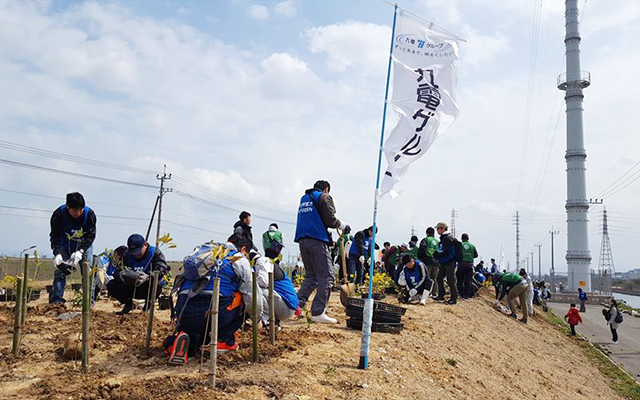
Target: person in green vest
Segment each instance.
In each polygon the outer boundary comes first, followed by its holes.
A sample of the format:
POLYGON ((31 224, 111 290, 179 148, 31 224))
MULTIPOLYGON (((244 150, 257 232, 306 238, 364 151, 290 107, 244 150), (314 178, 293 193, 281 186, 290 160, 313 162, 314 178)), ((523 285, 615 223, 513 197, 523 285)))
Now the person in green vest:
POLYGON ((429 276, 433 283, 432 293, 438 293, 436 278, 438 273, 439 265, 438 261, 434 257, 435 252, 438 250, 440 241, 435 237, 435 231, 433 227, 428 227, 426 230, 426 237, 421 240, 418 249, 418 259, 424 263, 427 268, 429 276))
POLYGON ((284 247, 283 242, 283 238, 282 234, 279 230, 277 223, 275 222, 269 225, 268 231, 264 232, 262 236, 262 240, 265 253, 265 256, 273 260, 278 262, 282 260, 281 252, 284 247))
POLYGON ((474 268, 474 259, 478 257, 478 254, 475 246, 469 241, 469 237, 467 233, 463 233, 461 237, 462 241, 462 261, 458 262, 458 266, 456 274, 457 279, 458 291, 462 299, 467 299, 473 296, 472 283, 474 268))
POLYGON ((507 303, 511 312, 510 317, 517 319, 515 300, 518 297, 523 315, 519 322, 527 324, 528 311, 527 300, 528 282, 517 273, 509 272, 500 275, 496 274, 495 278, 498 282, 501 293, 499 297, 494 304, 497 307, 502 299, 507 295, 507 303))

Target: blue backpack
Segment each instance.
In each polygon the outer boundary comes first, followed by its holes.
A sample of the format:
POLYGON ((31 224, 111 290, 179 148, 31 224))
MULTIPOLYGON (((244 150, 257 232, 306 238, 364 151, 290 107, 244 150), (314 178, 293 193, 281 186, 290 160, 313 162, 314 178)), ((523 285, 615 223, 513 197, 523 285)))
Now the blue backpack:
POLYGON ((218 243, 211 241, 196 247, 193 252, 186 256, 183 261, 183 273, 176 276, 172 292, 179 290, 185 281, 194 281, 193 285, 189 293, 189 299, 203 291, 207 286, 211 280, 226 263, 232 263, 243 257, 242 254, 223 243, 218 243))

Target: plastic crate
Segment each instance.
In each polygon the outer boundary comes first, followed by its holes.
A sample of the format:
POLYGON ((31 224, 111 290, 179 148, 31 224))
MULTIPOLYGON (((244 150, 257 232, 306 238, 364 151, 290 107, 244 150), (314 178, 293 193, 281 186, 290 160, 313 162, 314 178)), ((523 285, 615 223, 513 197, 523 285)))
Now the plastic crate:
MULTIPOLYGON (((403 330, 405 324, 401 323, 379 323, 373 322, 371 328, 371 332, 376 332, 397 333, 403 330)), ((363 324, 362 320, 348 319, 347 322, 347 327, 356 330, 362 330, 362 326, 363 324)))
MULTIPOLYGON (((381 311, 375 311, 373 315, 373 322, 390 323, 397 323, 401 322, 402 316, 398 314, 385 312, 381 311)), ((346 315, 351 318, 362 321, 363 317, 363 308, 352 308, 346 308, 346 315)))
MULTIPOLYGON (((377 311, 382 311, 399 315, 404 315, 407 309, 406 308, 393 305, 379 301, 374 301, 374 313, 377 311)), ((347 308, 354 307, 364 309, 365 299, 363 299, 352 297, 347 298, 347 308)))

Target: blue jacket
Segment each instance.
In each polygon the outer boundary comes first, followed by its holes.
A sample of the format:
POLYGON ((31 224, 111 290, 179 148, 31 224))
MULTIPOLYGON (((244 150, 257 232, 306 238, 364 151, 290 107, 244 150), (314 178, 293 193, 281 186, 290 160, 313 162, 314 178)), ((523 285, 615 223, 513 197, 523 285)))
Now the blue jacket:
POLYGON ((358 232, 355 236, 351 246, 350 245, 349 255, 353 254, 354 256, 359 257, 364 255, 367 260, 370 256, 370 246, 372 237, 368 236, 368 230, 363 230, 365 231, 358 232), (362 242, 361 247, 359 244, 360 239, 362 242))
POLYGON ((81 249, 86 250, 91 246, 95 238, 96 232, 96 219, 95 214, 89 207, 85 207, 82 215, 77 219, 73 219, 69 213, 65 204, 54 211, 51 218, 51 228, 50 237, 51 245, 54 255, 63 254, 63 257, 68 257, 74 252, 81 249), (78 234, 82 229, 82 235, 78 234))
POLYGON ((307 191, 301 199, 298 211, 296 230, 294 242, 298 243, 302 238, 312 238, 329 244, 329 239, 327 229, 322 221, 318 210, 316 206, 322 193, 319 189, 313 189, 307 191))
POLYGON ((285 272, 283 279, 274 281, 274 291, 280 295, 290 310, 294 310, 298 308, 299 302, 298 297, 292 282, 289 278, 285 272))
POLYGON ((455 261, 456 252, 454 240, 448 233, 441 235, 440 240, 440 246, 438 252, 435 254, 438 254, 438 259, 441 264, 446 264, 455 261))
POLYGON ((156 251, 156 247, 152 246, 149 246, 145 255, 142 259, 139 260, 134 257, 128 254, 125 263, 125 265, 136 271, 141 271, 147 273, 149 273, 151 269, 152 261, 156 251))

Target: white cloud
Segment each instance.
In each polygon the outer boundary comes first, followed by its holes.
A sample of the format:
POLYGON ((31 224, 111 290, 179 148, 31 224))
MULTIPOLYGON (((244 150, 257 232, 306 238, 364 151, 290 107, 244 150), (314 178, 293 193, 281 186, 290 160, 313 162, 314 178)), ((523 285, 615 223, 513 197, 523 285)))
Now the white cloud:
POLYGON ((259 20, 265 20, 269 18, 269 11, 266 6, 258 5, 252 5, 247 8, 247 11, 249 15, 252 19, 259 20))
POLYGON ((296 16, 298 12, 297 7, 297 1, 293 0, 287 0, 280 2, 275 5, 275 13, 288 17, 292 17, 296 16))
POLYGON ((388 44, 390 40, 391 31, 389 27, 375 24, 356 21, 349 21, 345 23, 330 25, 308 29, 306 33, 309 41, 309 49, 315 53, 326 53, 328 57, 327 66, 332 71, 343 71, 348 68, 350 69, 357 68, 359 73, 382 75, 386 72, 385 62, 388 58, 388 44))

